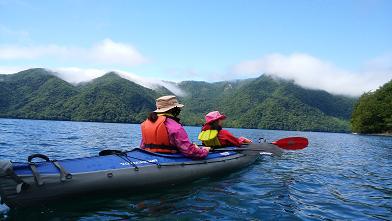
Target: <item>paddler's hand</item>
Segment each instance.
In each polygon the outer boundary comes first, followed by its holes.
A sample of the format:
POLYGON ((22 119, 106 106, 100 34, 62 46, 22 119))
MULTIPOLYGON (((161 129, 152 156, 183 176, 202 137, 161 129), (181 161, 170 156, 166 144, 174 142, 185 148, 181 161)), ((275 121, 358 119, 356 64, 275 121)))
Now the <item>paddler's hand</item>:
POLYGON ((239 139, 241 143, 245 144, 252 143, 252 140, 249 139, 244 137, 240 137, 239 139))
POLYGON ((209 153, 211 149, 211 147, 204 147, 201 149, 204 149, 208 151, 209 153))
POLYGON ((194 142, 194 146, 197 148, 203 149, 208 151, 209 152, 210 152, 212 148, 211 147, 199 146, 195 143, 194 142))

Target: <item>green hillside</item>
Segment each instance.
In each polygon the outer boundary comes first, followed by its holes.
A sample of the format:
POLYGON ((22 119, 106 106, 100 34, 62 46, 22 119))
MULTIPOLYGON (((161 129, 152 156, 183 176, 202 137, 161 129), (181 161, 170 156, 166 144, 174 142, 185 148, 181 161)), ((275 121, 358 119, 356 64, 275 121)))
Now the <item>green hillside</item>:
POLYGON ((146 115, 153 109, 155 108, 155 98, 159 95, 152 90, 143 87, 130 81, 124 79, 113 73, 109 73, 86 84, 80 87, 79 93, 68 100, 64 104, 65 112, 70 114, 70 120, 85 121, 83 120, 106 122, 139 122, 145 119, 146 115))
POLYGON ((374 92, 366 93, 362 95, 356 104, 354 109, 351 122, 352 122, 352 128, 353 132, 364 133, 392 133, 392 80, 388 83, 387 83, 374 92))
POLYGON ((269 76, 263 75, 258 78, 245 81, 223 82, 210 84, 203 82, 187 82, 179 84, 189 95, 184 101, 188 108, 183 112, 193 117, 190 119, 185 118, 185 123, 192 124, 197 119, 202 119, 203 114, 211 110, 218 110, 224 112, 229 118, 228 125, 233 127, 252 128, 260 128, 294 130, 333 131, 349 131, 349 126, 348 119, 349 119, 355 99, 341 96, 334 96, 324 91, 304 89, 296 85, 292 82, 279 79, 275 79, 269 76), (192 91, 198 91, 193 94, 192 91))
POLYGON ((38 119, 66 120, 87 121, 114 122, 130 122, 137 123, 144 119, 147 113, 155 107, 155 97, 159 96, 156 92, 124 79, 113 73, 109 73, 88 83, 76 86, 68 83, 49 72, 43 69, 31 69, 12 75, 8 75, 1 77, 0 86, 0 94, 7 94, 0 101, 0 117, 8 117, 38 119))
MULTIPOLYGON (((296 85, 292 82, 263 75, 258 78, 242 80, 211 83, 196 81, 184 81, 177 85, 187 94, 179 99, 186 105, 181 115, 183 123, 187 125, 201 125, 203 121, 203 115, 212 110, 219 110, 230 116, 227 125, 233 127, 296 130, 331 131, 349 131, 349 121, 355 99, 342 96, 332 95, 324 91, 306 89, 296 85)), ((88 83, 73 85, 55 76, 55 74, 44 69, 31 69, 11 75, 0 75, 0 117, 88 121, 111 122, 127 122, 138 123, 145 119, 148 112, 155 108, 155 97, 170 93, 168 89, 161 87, 156 90, 149 89, 122 78, 114 73, 109 73, 88 83)))

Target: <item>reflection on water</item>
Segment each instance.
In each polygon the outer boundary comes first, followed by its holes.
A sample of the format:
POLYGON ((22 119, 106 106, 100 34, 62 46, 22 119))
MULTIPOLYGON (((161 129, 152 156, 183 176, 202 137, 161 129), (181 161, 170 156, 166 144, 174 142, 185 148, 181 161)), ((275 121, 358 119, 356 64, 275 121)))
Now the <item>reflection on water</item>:
MULTIPOLYGON (((310 139, 310 147, 302 151, 288 152, 279 158, 267 156, 262 156, 253 166, 238 172, 217 177, 206 178, 187 185, 177 186, 163 190, 158 187, 154 192, 134 194, 123 193, 110 196, 86 196, 76 201, 66 201, 46 208, 7 211, 5 206, 0 207, 1 213, 8 218, 22 220, 56 220, 60 217, 71 220, 118 220, 134 218, 161 219, 218 219, 229 220, 238 219, 261 220, 279 220, 325 219, 336 220, 369 219, 392 220, 392 137, 361 136, 348 134, 232 129, 235 134, 249 137, 255 140, 263 136, 270 141, 289 136, 304 136, 310 139)), ((50 121, 43 121, 0 119, 0 158, 16 161, 25 161, 28 155, 35 153, 44 153, 53 158, 70 158, 95 155, 104 148, 127 149, 138 146, 140 141, 139 125, 50 121)), ((198 127, 186 127, 193 141, 197 142, 198 127)))

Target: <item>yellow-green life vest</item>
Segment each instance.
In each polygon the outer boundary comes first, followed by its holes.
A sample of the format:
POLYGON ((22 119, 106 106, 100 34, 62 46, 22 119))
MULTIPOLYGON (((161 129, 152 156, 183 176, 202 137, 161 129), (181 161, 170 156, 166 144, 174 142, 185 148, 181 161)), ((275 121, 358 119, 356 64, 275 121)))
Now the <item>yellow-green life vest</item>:
POLYGON ((221 145, 218 138, 218 130, 204 130, 206 131, 201 131, 198 136, 198 138, 201 142, 202 141, 205 146, 214 147, 221 146, 221 145))

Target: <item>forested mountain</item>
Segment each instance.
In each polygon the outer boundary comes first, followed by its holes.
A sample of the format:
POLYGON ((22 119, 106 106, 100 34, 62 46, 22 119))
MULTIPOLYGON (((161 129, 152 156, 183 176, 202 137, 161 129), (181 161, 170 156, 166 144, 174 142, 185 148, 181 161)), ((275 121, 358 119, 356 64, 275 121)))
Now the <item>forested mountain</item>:
POLYGON ((352 109, 355 99, 341 96, 334 96, 324 91, 304 89, 289 81, 275 78, 263 75, 258 78, 241 81, 211 83, 201 82, 183 82, 179 84, 189 95, 183 100, 187 107, 184 111, 190 118, 185 118, 185 123, 190 124, 193 122, 202 123, 201 119, 204 113, 210 110, 219 110, 223 112, 231 119, 227 122, 229 126, 247 128, 262 128, 292 130, 335 131, 349 131, 348 119, 350 118, 352 109))
POLYGON ((387 133, 392 134, 392 80, 388 83, 387 83, 374 92, 364 93, 359 99, 355 106, 352 117, 352 131, 360 133, 387 133))
MULTIPOLYGON (((211 83, 194 81, 185 81, 178 84, 179 88, 185 92, 185 96, 178 98, 186 105, 181 116, 183 123, 189 125, 201 125, 203 121, 203 115, 212 110, 218 110, 224 112, 229 118, 226 125, 233 127, 294 130, 333 131, 349 131, 349 120, 355 99, 342 96, 332 95, 324 91, 307 89, 297 86, 294 82, 275 78, 263 74, 259 78, 211 83)), ((83 84, 73 85, 59 78, 55 74, 44 69, 31 69, 11 75, 0 75, 0 117, 89 121, 116 122, 127 122, 138 123, 145 119, 147 113, 155 108, 155 98, 171 92, 163 87, 156 90, 149 89, 123 78, 112 72, 94 80, 83 84)))
POLYGON ((147 113, 155 107, 155 98, 160 95, 152 90, 141 86, 133 82, 124 79, 113 73, 109 73, 90 82, 75 86, 55 76, 44 69, 32 69, 12 75, 0 75, 0 95, 5 94, 5 99, 0 99, 0 117, 9 117, 39 119, 72 120, 81 121, 120 122, 139 122, 144 119, 147 113))

